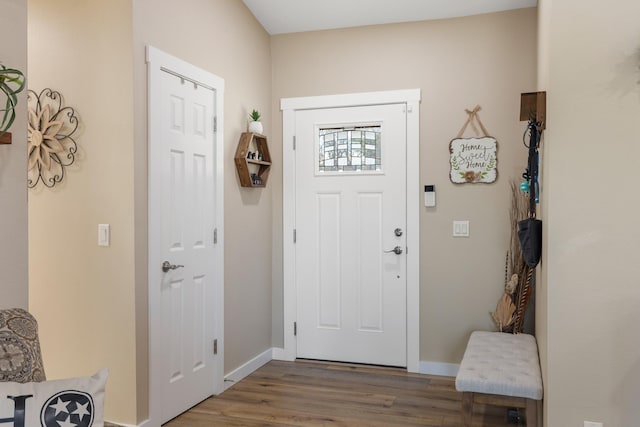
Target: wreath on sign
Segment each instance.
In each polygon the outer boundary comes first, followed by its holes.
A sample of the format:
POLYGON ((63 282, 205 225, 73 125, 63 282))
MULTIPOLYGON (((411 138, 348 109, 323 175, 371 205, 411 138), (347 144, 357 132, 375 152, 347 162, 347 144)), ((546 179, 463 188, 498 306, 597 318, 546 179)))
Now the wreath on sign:
POLYGON ((464 109, 468 116, 466 121, 456 137, 451 141, 449 146, 450 154, 450 178, 452 182, 457 184, 472 183, 493 183, 497 178, 497 143, 496 139, 489 135, 478 115, 481 108, 478 104, 473 110, 464 109), (477 137, 463 138, 464 133, 470 124, 477 137))

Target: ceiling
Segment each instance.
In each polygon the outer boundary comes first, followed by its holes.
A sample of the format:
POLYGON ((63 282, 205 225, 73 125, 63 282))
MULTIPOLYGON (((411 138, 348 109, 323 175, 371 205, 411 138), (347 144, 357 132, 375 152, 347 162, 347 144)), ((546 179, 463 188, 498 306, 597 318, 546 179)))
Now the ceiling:
POLYGON ((270 35, 280 34, 391 23, 407 22, 449 18, 495 12, 537 6, 537 0, 242 0, 270 35))

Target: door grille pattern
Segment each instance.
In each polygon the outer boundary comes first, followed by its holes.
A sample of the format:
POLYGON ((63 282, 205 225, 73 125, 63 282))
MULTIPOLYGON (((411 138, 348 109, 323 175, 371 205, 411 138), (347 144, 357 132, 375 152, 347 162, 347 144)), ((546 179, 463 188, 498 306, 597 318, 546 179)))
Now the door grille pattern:
POLYGON ((318 148, 319 152, 318 172, 356 172, 381 171, 382 167, 381 150, 381 126, 374 126, 343 128, 319 128, 318 148))

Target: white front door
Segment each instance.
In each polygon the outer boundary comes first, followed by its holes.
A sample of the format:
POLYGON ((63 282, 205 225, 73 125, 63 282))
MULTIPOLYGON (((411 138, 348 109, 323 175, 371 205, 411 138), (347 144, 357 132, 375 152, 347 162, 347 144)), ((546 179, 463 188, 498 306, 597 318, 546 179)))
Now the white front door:
POLYGON ((221 252, 215 241, 217 219, 216 178, 216 137, 214 127, 216 112, 216 90, 167 69, 159 69, 154 78, 150 107, 151 125, 149 143, 149 211, 150 313, 151 357, 150 383, 157 398, 157 416, 162 423, 178 415, 216 392, 216 382, 221 384, 214 347, 220 302, 221 277, 217 269, 221 264, 221 252))
POLYGON ((296 225, 295 262, 297 298, 297 357, 407 367, 406 183, 406 103, 342 108, 333 108, 297 111, 295 117, 296 153, 295 221, 296 225))

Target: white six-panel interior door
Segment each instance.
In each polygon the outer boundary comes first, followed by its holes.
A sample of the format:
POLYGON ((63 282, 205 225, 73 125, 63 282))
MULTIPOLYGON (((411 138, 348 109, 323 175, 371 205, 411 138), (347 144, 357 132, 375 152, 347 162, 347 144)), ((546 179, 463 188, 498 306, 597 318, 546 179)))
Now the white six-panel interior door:
POLYGON ((419 211, 420 203, 419 162, 419 89, 281 99, 283 122, 283 268, 284 347, 274 351, 274 359, 293 360, 299 357, 404 366, 411 372, 419 372, 419 211), (358 173, 320 170, 318 166, 321 155, 318 133, 320 129, 339 128, 349 129, 379 125, 381 132, 381 170, 358 173))
POLYGON ((222 238, 221 197, 222 191, 218 144, 222 145, 214 121, 220 107, 218 94, 222 81, 177 59, 150 48, 149 159, 149 263, 150 403, 152 424, 165 422, 222 389, 223 380, 222 369, 222 238))

